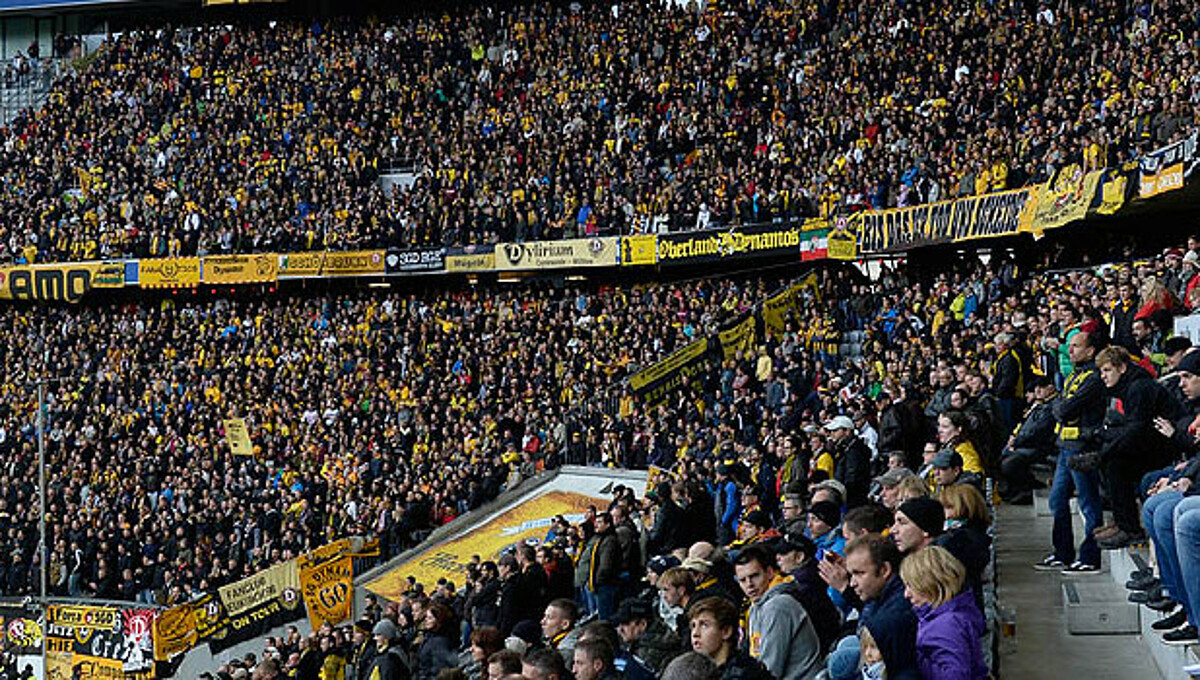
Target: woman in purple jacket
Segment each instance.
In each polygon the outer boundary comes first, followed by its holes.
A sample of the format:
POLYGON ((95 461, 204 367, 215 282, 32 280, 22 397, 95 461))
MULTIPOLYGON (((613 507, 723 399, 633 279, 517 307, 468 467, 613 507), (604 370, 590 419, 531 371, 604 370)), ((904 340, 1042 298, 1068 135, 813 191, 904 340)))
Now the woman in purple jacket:
POLYGON ((916 660, 922 677, 926 680, 986 680, 990 674, 983 661, 980 639, 986 626, 970 590, 963 590, 965 566, 941 546, 930 546, 908 556, 901 565, 900 574, 906 588, 905 595, 911 602, 918 619, 916 660))

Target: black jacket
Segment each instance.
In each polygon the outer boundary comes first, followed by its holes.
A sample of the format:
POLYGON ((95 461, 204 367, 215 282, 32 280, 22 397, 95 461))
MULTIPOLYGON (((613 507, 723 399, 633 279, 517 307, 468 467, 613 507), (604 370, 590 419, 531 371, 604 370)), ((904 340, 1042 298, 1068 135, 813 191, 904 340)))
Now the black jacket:
POLYGON ((1095 365, 1091 362, 1082 362, 1075 365, 1073 371, 1064 384, 1063 393, 1054 403, 1052 409, 1057 423, 1058 447, 1070 451, 1078 451, 1087 447, 1089 439, 1103 422, 1105 411, 1105 388, 1095 365))
POLYGON ((1160 416, 1171 419, 1182 409, 1163 387, 1152 378, 1140 365, 1129 364, 1117 384, 1107 390, 1107 404, 1102 425, 1097 436, 1097 447, 1102 457, 1107 459, 1116 456, 1152 455, 1156 451, 1164 451, 1166 443, 1152 426, 1152 418, 1160 416))
POLYGON ((773 676, 760 661, 753 658, 746 652, 742 650, 735 650, 725 664, 719 668, 722 680, 776 680, 773 676))
POLYGON ((871 480, 870 451, 866 444, 854 434, 838 442, 835 451, 835 461, 834 478, 846 486, 847 494, 845 501, 847 508, 854 508, 866 503, 871 480))
POLYGON ((1026 412, 1023 420, 1014 434, 1011 449, 1027 449, 1042 452, 1052 452, 1055 445, 1056 436, 1054 431, 1055 421, 1050 402, 1040 402, 1032 405, 1026 412))
POLYGON ((408 662, 402 650, 394 646, 375 657, 366 676, 368 680, 411 680, 412 674, 408 662))
POLYGON ((838 638, 841 630, 841 616, 836 606, 829 597, 827 584, 820 576, 817 561, 814 559, 791 573, 797 587, 788 594, 793 594, 804 608, 812 621, 823 649, 826 653, 838 638))
POLYGON ((469 613, 471 625, 475 628, 486 626, 496 626, 499 620, 500 614, 499 608, 501 587, 500 579, 490 578, 479 586, 469 597, 467 601, 467 609, 469 613))
POLYGON ((657 512, 654 524, 649 533, 648 553, 652 555, 666 554, 677 548, 691 546, 686 543, 686 537, 682 527, 685 520, 685 511, 672 499, 664 499, 657 512))
POLYGON ((1023 396, 1023 371, 1019 358, 1014 350, 1009 349, 996 359, 994 366, 993 391, 999 399, 1015 399, 1023 396))

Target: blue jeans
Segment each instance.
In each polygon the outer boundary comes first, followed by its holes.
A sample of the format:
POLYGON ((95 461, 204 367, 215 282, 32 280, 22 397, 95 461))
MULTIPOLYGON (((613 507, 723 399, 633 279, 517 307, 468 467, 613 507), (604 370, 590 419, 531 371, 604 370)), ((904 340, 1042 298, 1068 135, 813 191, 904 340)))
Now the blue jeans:
POLYGON ((1142 515, 1143 525, 1152 541, 1159 570, 1160 579, 1170 597, 1178 602, 1182 602, 1186 598, 1180 579, 1180 571, 1174 533, 1174 509, 1183 498, 1181 491, 1167 490, 1149 497, 1143 504, 1142 515))
POLYGON ((610 621, 617 610, 618 595, 619 587, 616 585, 602 585, 597 587, 594 595, 597 608, 596 613, 601 620, 610 621))
POLYGON ((834 651, 829 654, 827 661, 827 669, 830 680, 855 680, 860 677, 859 669, 860 653, 860 640, 854 634, 841 639, 836 645, 834 651))
POLYGON ((1100 549, 1092 533, 1100 525, 1102 518, 1102 508, 1098 472, 1079 472, 1070 468, 1066 461, 1077 452, 1060 449, 1049 498, 1049 504, 1053 517, 1052 537, 1055 557, 1070 565, 1076 558, 1072 519, 1069 500, 1077 492, 1080 509, 1084 517, 1084 531, 1085 537, 1079 547, 1078 560, 1086 564, 1099 566, 1101 562, 1100 549))
POLYGON ((1179 561, 1181 582, 1186 592, 1181 599, 1187 613, 1189 623, 1196 625, 1200 624, 1200 571, 1200 495, 1183 498, 1175 507, 1174 518, 1176 549, 1179 561))

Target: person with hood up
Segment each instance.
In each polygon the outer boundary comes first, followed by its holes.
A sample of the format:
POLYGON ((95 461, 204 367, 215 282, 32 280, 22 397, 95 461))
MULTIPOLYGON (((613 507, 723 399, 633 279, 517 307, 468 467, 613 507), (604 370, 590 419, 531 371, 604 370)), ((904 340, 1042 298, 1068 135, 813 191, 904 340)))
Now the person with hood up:
POLYGON ((965 568, 950 552, 939 546, 929 546, 909 555, 901 564, 900 576, 905 586, 905 596, 912 604, 917 618, 916 661, 922 678, 942 680, 987 680, 990 672, 983 661, 981 639, 985 626, 983 617, 973 600, 973 595, 963 588, 965 568))
POLYGON ((822 668, 822 647, 812 621, 794 593, 796 587, 792 578, 779 572, 774 554, 759 544, 743 549, 735 561, 735 569, 739 585, 751 603, 747 631, 751 656, 761 661, 766 668, 780 680, 806 680, 815 677, 822 668))

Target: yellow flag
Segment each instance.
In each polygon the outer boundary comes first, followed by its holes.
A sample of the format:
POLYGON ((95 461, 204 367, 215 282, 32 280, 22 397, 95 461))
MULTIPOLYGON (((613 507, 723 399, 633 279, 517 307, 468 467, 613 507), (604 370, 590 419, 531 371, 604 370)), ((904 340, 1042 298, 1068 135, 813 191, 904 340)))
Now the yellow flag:
POLYGON ((248 456, 253 455, 253 447, 248 432, 247 426, 244 418, 238 417, 224 420, 224 424, 226 439, 229 444, 231 451, 236 455, 248 456))
POLYGON ((326 622, 336 625, 350 619, 353 593, 352 570, 352 563, 349 555, 343 555, 317 565, 303 567, 300 571, 301 590, 311 624, 315 631, 326 622))

